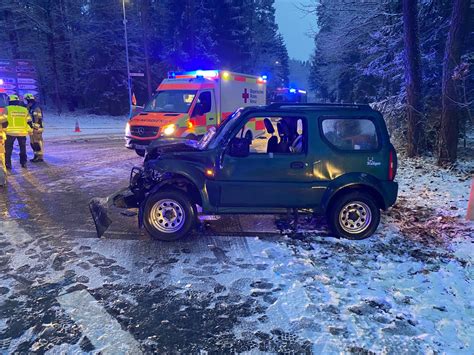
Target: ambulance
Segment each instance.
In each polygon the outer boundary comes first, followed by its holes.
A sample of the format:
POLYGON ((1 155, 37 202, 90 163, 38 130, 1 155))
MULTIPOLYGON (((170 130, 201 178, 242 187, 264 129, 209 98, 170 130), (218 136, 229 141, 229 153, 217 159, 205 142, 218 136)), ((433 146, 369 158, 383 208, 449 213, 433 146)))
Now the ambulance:
MULTIPOLYGON (((196 139, 205 134, 210 127, 217 126, 239 107, 266 105, 266 80, 261 77, 219 70, 198 70, 196 71, 175 73, 171 71, 159 86, 156 93, 144 107, 142 111, 136 115, 127 123, 125 133, 126 147, 135 150, 137 154, 143 156, 149 143, 161 137, 172 137, 192 139, 196 139)), ((253 126, 244 133, 246 138, 251 139, 263 133, 265 128, 262 120, 256 119, 253 126)))

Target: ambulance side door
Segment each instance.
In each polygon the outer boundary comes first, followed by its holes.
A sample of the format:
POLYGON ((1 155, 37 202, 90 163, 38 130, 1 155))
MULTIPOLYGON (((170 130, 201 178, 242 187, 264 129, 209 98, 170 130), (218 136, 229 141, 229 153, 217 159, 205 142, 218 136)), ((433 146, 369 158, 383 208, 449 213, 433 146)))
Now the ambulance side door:
POLYGON ((206 89, 199 92, 197 101, 194 107, 191 117, 192 121, 195 125, 195 131, 197 135, 201 135, 206 133, 209 127, 217 125, 217 107, 216 103, 214 90, 210 89, 206 89))

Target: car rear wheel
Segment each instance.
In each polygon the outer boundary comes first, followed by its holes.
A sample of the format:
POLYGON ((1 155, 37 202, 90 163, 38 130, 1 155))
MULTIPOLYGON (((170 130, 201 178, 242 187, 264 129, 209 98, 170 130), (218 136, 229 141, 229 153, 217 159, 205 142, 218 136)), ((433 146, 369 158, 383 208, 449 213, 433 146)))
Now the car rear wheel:
POLYGON ((195 225, 196 217, 196 211, 195 207, 187 196, 182 192, 178 190, 164 190, 157 192, 148 198, 145 205, 143 219, 145 228, 152 238, 163 241, 173 241, 185 237, 195 225))
POLYGON ((364 239, 371 236, 376 230, 380 221, 380 210, 376 203, 374 198, 369 194, 358 192, 351 192, 337 198, 332 204, 328 212, 328 219, 329 225, 333 233, 337 236, 357 240, 364 239))

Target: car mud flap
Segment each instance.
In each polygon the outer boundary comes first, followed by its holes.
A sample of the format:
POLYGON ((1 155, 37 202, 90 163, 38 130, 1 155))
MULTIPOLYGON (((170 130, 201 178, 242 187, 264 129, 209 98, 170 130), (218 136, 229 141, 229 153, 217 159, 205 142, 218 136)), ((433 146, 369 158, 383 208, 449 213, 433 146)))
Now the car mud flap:
POLYGON ((97 235, 100 238, 104 234, 111 224, 112 220, 108 216, 108 211, 111 206, 114 205, 114 200, 128 192, 129 188, 128 187, 118 191, 107 197, 103 198, 92 198, 89 204, 89 209, 95 224, 97 235))
POLYGON ((144 212, 145 202, 144 202, 142 203, 141 203, 139 208, 138 215, 138 226, 141 230, 142 229, 144 224, 143 222, 144 212))

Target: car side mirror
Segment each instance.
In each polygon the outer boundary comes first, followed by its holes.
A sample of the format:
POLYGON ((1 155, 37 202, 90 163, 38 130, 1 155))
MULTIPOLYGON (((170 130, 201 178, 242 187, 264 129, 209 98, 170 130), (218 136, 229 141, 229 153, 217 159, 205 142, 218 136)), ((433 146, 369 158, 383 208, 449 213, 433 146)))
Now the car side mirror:
POLYGON ((229 145, 229 155, 233 157, 245 157, 249 156, 250 152, 250 142, 248 139, 244 138, 240 138, 234 137, 231 141, 229 145))

